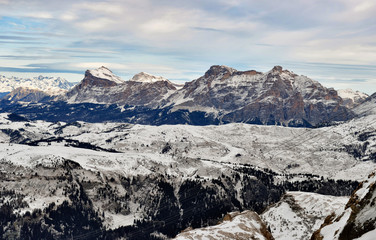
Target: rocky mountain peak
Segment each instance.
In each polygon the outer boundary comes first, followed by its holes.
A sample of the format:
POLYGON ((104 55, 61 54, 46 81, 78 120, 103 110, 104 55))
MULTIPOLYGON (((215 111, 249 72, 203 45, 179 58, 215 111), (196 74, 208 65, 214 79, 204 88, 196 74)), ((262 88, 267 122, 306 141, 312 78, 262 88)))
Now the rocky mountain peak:
POLYGON ((117 84, 121 84, 125 82, 121 79, 121 78, 117 76, 109 69, 107 67, 101 66, 102 67, 92 70, 87 70, 85 74, 85 78, 91 76, 100 79, 111 81, 117 84))
POLYGON ((288 69, 284 69, 282 68, 284 67, 276 65, 278 66, 274 66, 269 72, 267 72, 268 74, 273 76, 280 75, 284 74, 285 76, 290 77, 295 77, 299 75, 297 75, 291 71, 287 70, 288 69))
POLYGON ((132 77, 133 78, 129 80, 131 81, 147 83, 150 83, 162 81, 169 81, 165 78, 160 76, 155 76, 144 72, 140 72, 132 77))
POLYGON ((84 78, 79 85, 75 86, 81 89, 86 86, 93 87, 93 86, 98 87, 108 87, 115 86, 119 84, 123 84, 124 82, 121 78, 115 75, 112 71, 107 68, 103 66, 102 67, 92 70, 88 70, 85 72, 85 76, 84 78))
POLYGON ((212 65, 209 70, 205 73, 205 77, 207 78, 210 77, 214 77, 227 75, 229 76, 234 73, 238 71, 237 70, 229 67, 228 66, 220 65, 212 65))
POLYGON ((272 72, 277 72, 281 73, 283 69, 283 68, 284 67, 280 66, 276 65, 278 66, 274 66, 272 70, 272 72))

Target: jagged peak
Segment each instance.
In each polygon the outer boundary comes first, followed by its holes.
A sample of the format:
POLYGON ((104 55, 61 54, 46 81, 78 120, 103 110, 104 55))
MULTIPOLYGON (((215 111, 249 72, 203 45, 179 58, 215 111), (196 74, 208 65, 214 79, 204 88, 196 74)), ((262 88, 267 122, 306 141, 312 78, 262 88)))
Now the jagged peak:
POLYGON ((102 66, 98 68, 93 70, 88 70, 86 71, 86 75, 89 74, 97 78, 108 80, 112 81, 118 84, 124 83, 124 81, 119 77, 114 74, 111 70, 104 66, 102 66))
POLYGON ((275 75, 275 74, 279 75, 285 73, 283 74, 287 74, 293 76, 298 76, 295 73, 286 69, 283 69, 283 67, 279 65, 275 65, 277 66, 274 66, 271 70, 266 73, 271 74, 275 75))
POLYGON ((156 76, 149 74, 145 72, 141 72, 131 77, 133 78, 129 80, 132 81, 137 82, 150 83, 161 81, 167 81, 169 80, 165 78, 160 76, 156 76))
POLYGON ((237 70, 233 68, 223 65, 214 65, 210 67, 208 71, 206 71, 205 76, 206 77, 212 76, 216 76, 226 74, 230 74, 230 75, 236 72, 237 72, 237 70))
POLYGON ((272 71, 282 72, 283 71, 283 67, 278 65, 277 65, 273 67, 272 71))
POLYGON ((237 70, 233 68, 223 65, 212 65, 209 69, 208 71, 227 71, 231 73, 236 72, 237 70))

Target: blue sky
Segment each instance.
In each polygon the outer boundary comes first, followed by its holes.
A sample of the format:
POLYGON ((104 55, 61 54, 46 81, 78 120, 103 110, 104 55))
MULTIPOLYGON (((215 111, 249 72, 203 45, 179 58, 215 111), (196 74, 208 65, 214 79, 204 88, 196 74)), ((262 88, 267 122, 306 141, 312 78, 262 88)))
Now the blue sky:
POLYGON ((303 0, 275 1, 243 0, 206 0, 176 1, 128 0, 93 1, 67 0, 63 1, 43 0, 0 0, 0 74, 27 77, 39 75, 62 76, 71 81, 78 81, 82 79, 85 70, 99 67, 103 65, 111 69, 125 80, 142 71, 163 76, 175 81, 189 81, 201 76, 210 66, 215 64, 226 65, 241 70, 269 71, 274 65, 280 65, 293 72, 311 77, 328 87, 341 88, 351 88, 371 94, 376 91, 376 0, 319 0, 315 1, 303 0))

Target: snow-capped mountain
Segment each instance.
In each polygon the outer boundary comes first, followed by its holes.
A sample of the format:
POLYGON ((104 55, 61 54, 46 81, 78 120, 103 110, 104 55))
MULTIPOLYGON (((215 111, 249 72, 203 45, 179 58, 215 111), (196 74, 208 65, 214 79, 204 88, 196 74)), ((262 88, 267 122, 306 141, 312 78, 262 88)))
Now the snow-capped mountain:
POLYGON ((58 77, 48 77, 40 76, 32 78, 24 78, 10 77, 10 78, 0 75, 0 93, 8 93, 18 88, 23 88, 36 89, 45 92, 50 95, 54 95, 62 93, 62 90, 68 90, 72 88, 72 83, 68 82, 66 79, 58 77))
POLYGON ((323 240, 354 239, 361 240, 371 240, 376 238, 376 209, 375 205, 376 199, 376 172, 373 172, 365 181, 361 183, 356 191, 352 194, 343 211, 339 213, 333 213, 326 218, 324 223, 319 230, 315 232, 311 239, 316 240, 318 239, 323 240))
POLYGON ((124 81, 104 67, 93 70, 87 70, 84 79, 70 91, 66 95, 66 96, 62 99, 71 103, 91 103, 112 104, 116 104, 134 106, 142 106, 155 107, 159 105, 159 102, 168 97, 168 96, 177 89, 171 82, 166 79, 161 77, 157 77, 144 73, 136 74, 133 78, 128 81, 124 81))
MULTIPOLYGON (((120 121, 133 123, 157 125, 164 124, 192 124, 196 125, 219 124, 238 122, 269 125, 279 125, 299 127, 309 127, 326 125, 334 121, 342 121, 351 119, 354 115, 342 98, 338 96, 337 91, 323 87, 320 83, 304 76, 299 76, 278 66, 265 73, 254 71, 238 71, 232 68, 224 66, 212 66, 202 77, 180 86, 162 77, 158 77, 142 72, 127 81, 121 79, 105 67, 86 71, 84 79, 64 95, 57 96, 54 101, 44 102, 43 112, 40 105, 19 105, 5 101, 0 103, 6 111, 31 114, 27 117, 52 121, 56 119, 67 121, 83 120, 92 122, 101 121, 120 121), (71 112, 63 112, 70 109, 79 110, 79 113, 71 112), (91 109, 102 109, 95 112, 91 109)), ((354 101, 358 99, 353 95, 354 101)))
POLYGON ((357 106, 362 103, 369 97, 367 94, 357 91, 355 91, 351 89, 339 89, 341 90, 337 90, 338 94, 343 100, 343 104, 347 106, 348 108, 352 108, 357 106))

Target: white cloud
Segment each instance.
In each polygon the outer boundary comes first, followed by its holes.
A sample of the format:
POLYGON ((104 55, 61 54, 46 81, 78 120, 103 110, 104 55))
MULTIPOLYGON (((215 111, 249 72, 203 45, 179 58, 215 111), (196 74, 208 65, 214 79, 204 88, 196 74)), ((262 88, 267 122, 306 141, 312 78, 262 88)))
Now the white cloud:
POLYGON ((343 22, 352 25, 361 22, 366 21, 365 23, 370 20, 374 22, 374 16, 376 9, 376 2, 373 0, 336 0, 343 4, 344 9, 340 12, 336 12, 332 15, 332 19, 336 21, 343 22))
POLYGON ((55 17, 49 12, 31 12, 33 13, 25 14, 25 17, 37 18, 44 19, 52 19, 55 17))
POLYGON ((83 31, 90 32, 96 32, 98 31, 102 32, 106 32, 106 33, 113 30, 113 25, 117 24, 115 23, 117 22, 112 19, 103 17, 99 18, 92 19, 78 23, 79 29, 80 27, 83 31))
POLYGON ((185 27, 187 27, 183 24, 175 21, 164 19, 153 19, 149 21, 144 23, 141 25, 141 29, 145 32, 149 34, 160 33, 168 33, 175 32, 179 30, 181 30, 185 27))
MULTIPOLYGON (((0 0, 0 4, 9 3, 0 9, 0 15, 23 20, 12 22, 25 27, 13 27, 13 31, 38 37, 45 37, 47 33, 58 31, 59 36, 47 36, 48 44, 43 46, 11 46, 9 55, 15 55, 31 51, 42 55, 52 49, 62 49, 62 54, 55 55, 57 66, 76 70, 97 67, 102 63, 118 71, 146 71, 163 75, 175 75, 182 76, 189 71, 195 72, 203 71, 212 64, 235 64, 239 64, 243 67, 256 64, 268 69, 273 67, 269 64, 281 64, 285 61, 357 64, 366 64, 371 65, 376 63, 376 49, 374 43, 376 36, 374 32, 376 5, 375 0, 337 0, 331 1, 319 0, 315 1, 293 0, 279 5, 274 1, 264 1, 220 0, 215 2, 202 0, 182 1, 122 0, 95 1, 81 0, 67 0, 63 3, 49 0, 27 1, 27 12, 24 6, 26 1, 14 1, 0 0), (66 59, 65 50, 76 57, 71 65, 62 64, 66 59), (43 28, 33 32, 32 21, 42 24, 43 28), (34 18, 28 23, 29 16, 34 18), (109 55, 113 59, 106 59, 109 55)), ((36 59, 32 63, 48 61, 36 59)))

